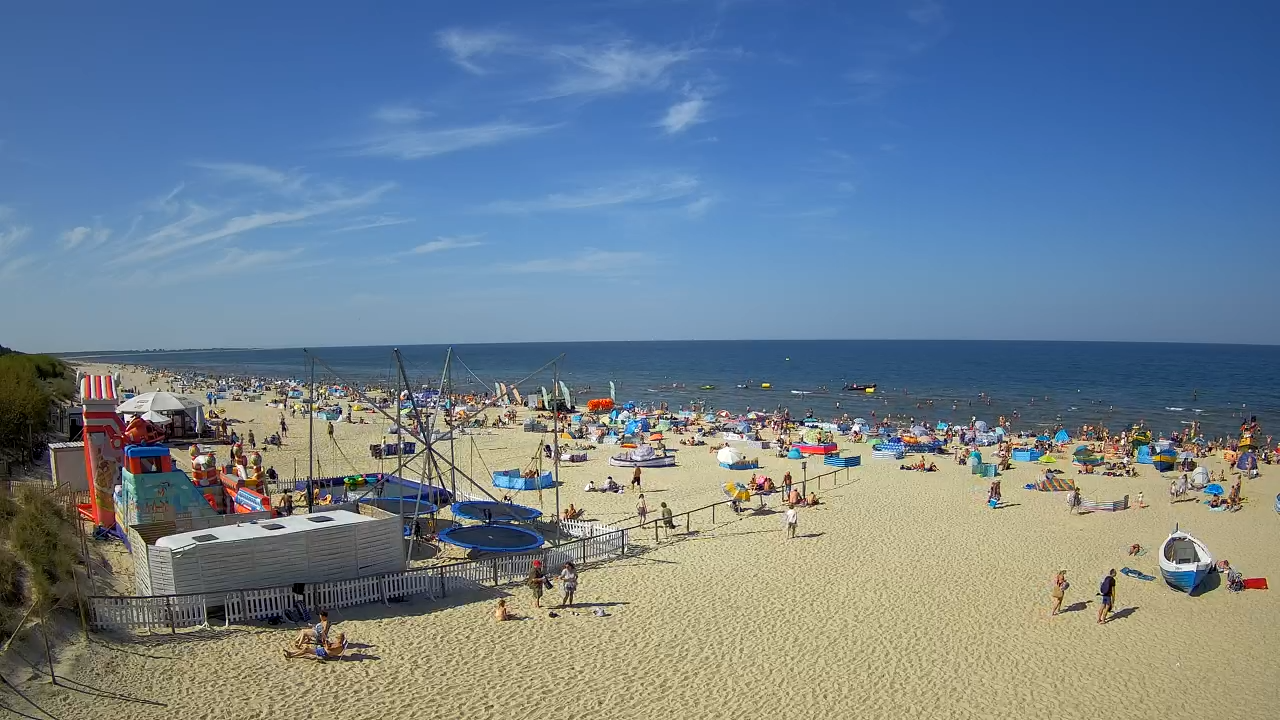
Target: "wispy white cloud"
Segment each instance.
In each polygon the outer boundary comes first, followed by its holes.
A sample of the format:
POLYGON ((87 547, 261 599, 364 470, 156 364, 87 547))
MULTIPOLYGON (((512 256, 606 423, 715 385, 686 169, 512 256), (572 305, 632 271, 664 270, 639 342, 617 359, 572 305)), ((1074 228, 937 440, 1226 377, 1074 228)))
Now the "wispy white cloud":
POLYGON ((435 116, 431 112, 407 105, 387 105, 379 108, 372 115, 374 119, 384 123, 395 124, 412 123, 435 116))
POLYGON ((11 251, 26 240, 30 236, 32 229, 30 226, 21 226, 11 225, 5 230, 0 230, 0 258, 4 257, 11 251))
POLYGON ((849 91, 844 98, 823 104, 845 105, 850 104, 875 105, 906 80, 903 69, 909 60, 922 54, 942 40, 950 31, 942 4, 936 0, 911 0, 902 22, 889 26, 861 32, 850 41, 851 46, 859 48, 860 61, 844 75, 849 91))
POLYGON ((62 233, 61 240, 64 246, 69 249, 74 249, 85 239, 90 235, 92 231, 89 227, 83 226, 79 226, 62 233))
POLYGON ((700 181, 694 176, 678 175, 663 179, 644 179, 621 184, 594 187, 571 193, 555 193, 531 200, 507 200, 491 202, 480 209, 489 212, 511 214, 587 209, 632 204, 656 204, 689 197, 699 189, 700 181))
POLYGON ((187 214, 178 220, 154 230, 130 251, 116 256, 111 262, 120 265, 161 259, 205 245, 270 227, 292 224, 314 218, 366 207, 376 202, 395 185, 388 183, 377 186, 357 195, 343 194, 321 200, 312 200, 288 209, 266 211, 260 210, 233 216, 217 222, 228 213, 214 211, 193 203, 187 203, 187 214))
POLYGON ((672 69, 696 57, 702 50, 689 46, 666 46, 637 43, 628 38, 607 38, 577 43, 552 43, 540 42, 497 29, 478 30, 451 28, 437 34, 437 43, 455 64, 474 74, 487 74, 495 69, 480 65, 480 60, 507 60, 506 67, 527 73, 530 63, 538 63, 540 71, 550 73, 546 86, 532 95, 535 100, 608 94, 645 89, 658 89, 668 86, 672 69))
MULTIPOLYGON (((234 162, 195 162, 193 166, 207 170, 227 181, 246 181, 281 194, 296 194, 306 186, 310 176, 295 170, 279 170, 260 165, 234 162)), ((170 194, 170 199, 176 195, 176 191, 170 194)))
POLYGON ((870 104, 880 100, 901 81, 896 74, 885 69, 869 66, 862 66, 846 73, 845 78, 850 88, 849 101, 856 104, 870 104))
POLYGON ((917 0, 909 9, 907 14, 910 19, 918 24, 927 26, 940 24, 945 22, 945 11, 942 3, 935 0, 917 0))
POLYGON ((584 248, 580 253, 567 257, 534 259, 510 265, 505 268, 508 272, 530 274, 549 273, 603 276, 615 276, 625 274, 629 271, 648 267, 654 264, 655 260, 650 254, 634 251, 609 251, 592 248, 584 248))
POLYGON ((684 206, 685 211, 692 217, 703 217, 715 202, 715 198, 711 196, 702 196, 684 206))
POLYGON ((251 272, 255 274, 272 273, 286 268, 294 270, 330 264, 332 259, 320 258, 303 259, 304 248, 298 247, 276 250, 248 250, 232 247, 201 259, 200 263, 189 263, 167 269, 164 273, 155 273, 145 269, 137 270, 125 278, 125 284, 140 284, 166 286, 180 285, 194 280, 206 278, 210 275, 246 274, 251 272))
POLYGON ((708 105, 708 100, 699 92, 688 92, 685 99, 670 106, 659 124, 667 134, 676 134, 705 121, 704 115, 708 105))
POLYGON ((642 89, 660 89, 668 85, 672 68, 693 58, 698 51, 691 49, 641 45, 626 41, 591 45, 561 45, 550 47, 546 53, 565 69, 548 90, 545 97, 560 97, 614 93, 642 89))
POLYGON ((481 235, 463 235, 451 237, 440 236, 433 240, 418 246, 411 251, 415 254, 428 254, 450 250, 474 247, 482 245, 481 235))
POLYGON ((403 218, 392 215, 381 215, 356 218, 348 225, 331 230, 330 233, 339 233, 377 228, 410 223, 415 222, 415 218, 403 218))
POLYGON ((499 121, 479 125, 434 129, 405 129, 380 132, 350 145, 352 155, 390 157, 408 160, 421 159, 472 148, 490 146, 543 133, 558 126, 555 125, 532 125, 499 121))
POLYGON ((474 74, 483 74, 487 71, 477 63, 477 60, 494 54, 518 43, 518 39, 507 33, 495 30, 470 30, 459 28, 451 28, 439 32, 436 37, 438 46, 447 52, 454 63, 474 74))
POLYGON ((15 278, 20 270, 32 264, 36 258, 34 254, 20 254, 19 249, 30 236, 33 229, 29 226, 22 226, 10 225, 6 230, 0 230, 0 278, 9 279, 15 278))

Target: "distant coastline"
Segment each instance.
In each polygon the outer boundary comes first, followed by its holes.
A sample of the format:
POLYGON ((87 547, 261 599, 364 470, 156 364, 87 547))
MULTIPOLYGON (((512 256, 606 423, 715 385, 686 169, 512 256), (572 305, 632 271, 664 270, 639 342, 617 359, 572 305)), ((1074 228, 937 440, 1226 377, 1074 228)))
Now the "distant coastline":
POLYGON ((1042 339, 880 338, 812 338, 656 339, 647 338, 618 340, 556 340, 461 342, 415 342, 344 345, 324 345, 320 344, 300 345, 163 349, 119 349, 55 352, 41 353, 66 360, 114 356, 217 352, 312 350, 338 350, 354 348, 457 347, 568 345, 613 345, 643 343, 653 344, 770 343, 890 342, 895 343, 963 343, 1083 345, 1096 344, 1166 346, 1269 347, 1280 347, 1280 343, 1219 342, 1187 340, 1120 340, 1042 339))

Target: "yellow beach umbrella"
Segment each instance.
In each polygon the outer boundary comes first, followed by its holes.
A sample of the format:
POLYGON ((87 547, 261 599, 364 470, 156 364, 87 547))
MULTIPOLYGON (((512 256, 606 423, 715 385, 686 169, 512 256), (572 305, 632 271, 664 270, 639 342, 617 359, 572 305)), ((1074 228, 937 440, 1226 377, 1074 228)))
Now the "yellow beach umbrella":
POLYGON ((725 493, 731 500, 746 501, 750 499, 750 491, 743 483, 729 482, 722 487, 725 493))

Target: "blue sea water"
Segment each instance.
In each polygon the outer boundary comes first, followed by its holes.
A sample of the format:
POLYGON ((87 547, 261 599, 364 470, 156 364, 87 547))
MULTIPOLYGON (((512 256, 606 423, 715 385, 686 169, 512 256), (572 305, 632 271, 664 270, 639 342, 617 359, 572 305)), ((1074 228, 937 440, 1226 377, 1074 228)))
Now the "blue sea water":
MULTIPOLYGON (((1266 431, 1280 416, 1280 347, 1239 345, 991 341, 657 341, 639 342, 492 344, 454 346, 453 385, 462 392, 520 380, 556 357, 561 378, 574 390, 575 400, 608 395, 608 382, 615 381, 619 401, 666 402, 673 408, 700 399, 715 407, 738 411, 786 407, 795 415, 811 409, 815 415, 904 416, 926 421, 967 422, 973 415, 993 423, 999 415, 1019 414, 1014 428, 1033 429, 1060 423, 1072 427, 1100 422, 1114 429, 1143 420, 1157 433, 1177 431, 1197 419, 1207 437, 1234 435, 1243 416, 1256 415, 1266 431), (845 383, 878 384, 873 395, 839 391, 845 383), (759 389, 767 381, 773 390, 759 389)), ((95 359, 214 374, 306 378, 309 364, 302 349, 106 354, 95 359)), ((333 347, 312 351, 332 371, 317 365, 318 380, 395 384, 391 347, 333 347)), ((401 346, 410 383, 438 386, 447 346, 401 346)), ((552 385, 549 367, 520 385, 525 392, 552 385)))

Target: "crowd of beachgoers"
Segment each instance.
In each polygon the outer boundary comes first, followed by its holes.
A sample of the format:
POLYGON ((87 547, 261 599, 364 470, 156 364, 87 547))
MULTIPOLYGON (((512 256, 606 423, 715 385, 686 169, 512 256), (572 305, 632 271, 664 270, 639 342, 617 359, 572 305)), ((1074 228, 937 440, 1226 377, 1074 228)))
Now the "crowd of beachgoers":
MULTIPOLYGON (((1024 427, 1014 414, 941 423, 926 406, 904 418, 822 412, 636 405, 628 417, 649 419, 650 428, 632 435, 610 411, 553 414, 526 407, 491 407, 483 392, 449 398, 473 409, 457 425, 455 464, 475 479, 503 469, 557 473, 555 489, 514 491, 486 488, 497 497, 589 523, 647 529, 631 533, 627 559, 538 568, 520 584, 431 601, 331 610, 322 627, 293 625, 193 636, 179 673, 173 662, 124 651, 135 640, 91 645, 63 670, 71 680, 109 684, 168 706, 128 708, 137 717, 203 716, 196 682, 252 658, 270 658, 301 694, 223 693, 221 709, 230 715, 320 713, 337 676, 347 702, 383 717, 434 702, 454 716, 496 717, 497 713, 568 717, 534 698, 562 693, 589 698, 606 687, 613 716, 645 715, 652 692, 691 714, 717 716, 731 711, 821 717, 855 705, 871 715, 942 714, 959 703, 985 716, 1095 717, 1097 703, 1143 708, 1143 714, 1191 718, 1203 713, 1184 690, 1205 677, 1231 677, 1232 716, 1248 718, 1280 715, 1267 648, 1280 643, 1280 596, 1240 588, 1234 580, 1280 577, 1271 472, 1276 450, 1262 427, 1244 422, 1259 466, 1240 471, 1241 435, 1205 439, 1196 427, 1024 427), (1160 583, 1159 548, 1176 525, 1193 531, 1227 566, 1191 598, 1160 583), (742 693, 742 667, 793 667, 798 656, 810 675, 843 680, 797 699, 765 673, 768 693, 742 693), (475 673, 443 699, 420 683, 420 657, 447 668, 475 664, 479 647, 489 668, 539 667, 514 685, 508 671, 475 673), (816 486, 814 477, 830 470, 817 455, 793 460, 790 449, 827 440, 845 457, 861 456, 845 484, 816 486), (607 463, 629 444, 649 445, 675 457, 675 465, 635 471, 607 463), (1079 668, 1097 666, 1099 648, 1136 648, 1089 678, 1089 702, 1079 700, 1079 668), (1139 457, 1141 443, 1169 445, 1176 465, 1164 472, 1139 457), (937 443, 932 452, 872 458, 876 443, 937 443), (749 491, 729 512, 682 514, 720 501, 739 483, 749 491), (754 469, 724 468, 718 453, 736 447, 754 469), (291 657, 342 661, 337 669, 281 660, 281 645, 291 657), (1189 481, 1205 475, 1224 486, 1220 497, 1189 481), (994 478, 973 472, 991 465, 994 478)), ((397 426, 395 383, 347 388, 328 382, 319 408, 337 406, 341 420, 316 422, 314 441, 299 431, 309 383, 120 367, 123 388, 183 392, 197 399, 226 387, 214 411, 242 441, 271 437, 285 419, 289 433, 262 453, 283 477, 306 477, 310 454, 317 477, 396 470, 399 459, 371 455, 397 426)), ((41 688, 32 696, 61 718, 89 717, 83 708, 41 688)), ((462 557, 443 546, 422 565, 462 557)), ((121 549, 111 563, 127 576, 128 557, 121 549)), ((427 407, 442 400, 417 388, 427 407)))

